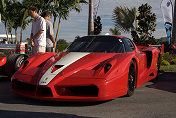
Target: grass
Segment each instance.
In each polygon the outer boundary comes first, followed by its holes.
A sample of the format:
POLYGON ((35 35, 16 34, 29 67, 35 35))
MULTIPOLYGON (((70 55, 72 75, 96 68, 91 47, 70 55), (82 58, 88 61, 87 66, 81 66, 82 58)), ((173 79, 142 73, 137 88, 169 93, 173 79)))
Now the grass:
POLYGON ((176 72, 176 65, 171 65, 167 66, 161 66, 160 70, 166 72, 176 72))

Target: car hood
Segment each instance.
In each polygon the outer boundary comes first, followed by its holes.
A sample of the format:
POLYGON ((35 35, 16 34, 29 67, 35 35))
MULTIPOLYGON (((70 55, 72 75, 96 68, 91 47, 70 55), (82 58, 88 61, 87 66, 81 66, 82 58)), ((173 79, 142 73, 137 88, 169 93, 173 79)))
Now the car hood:
MULTIPOLYGON (((116 53, 94 53, 76 52, 62 52, 64 53, 60 53, 52 57, 48 60, 44 62, 43 67, 40 68, 40 69, 33 67, 34 68, 27 67, 29 68, 24 71, 22 71, 19 73, 17 74, 21 74, 33 76, 32 80, 30 81, 35 81, 36 85, 37 83, 40 85, 48 85, 55 77, 59 75, 59 76, 66 77, 71 75, 83 69, 86 69, 90 67, 94 67, 103 61, 108 59, 116 55, 119 55, 116 53)), ((31 66, 34 64, 30 64, 31 66)), ((42 65, 41 63, 40 65, 42 65)), ((29 80, 28 81, 29 83, 29 80)))

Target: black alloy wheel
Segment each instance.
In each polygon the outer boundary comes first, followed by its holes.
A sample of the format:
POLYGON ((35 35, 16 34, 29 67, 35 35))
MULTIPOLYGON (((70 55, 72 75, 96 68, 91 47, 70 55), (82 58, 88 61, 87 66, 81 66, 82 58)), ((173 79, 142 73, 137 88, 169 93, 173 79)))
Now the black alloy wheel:
POLYGON ((129 97, 133 95, 136 85, 136 67, 134 61, 131 61, 128 75, 128 86, 127 84, 128 90, 126 96, 129 97))

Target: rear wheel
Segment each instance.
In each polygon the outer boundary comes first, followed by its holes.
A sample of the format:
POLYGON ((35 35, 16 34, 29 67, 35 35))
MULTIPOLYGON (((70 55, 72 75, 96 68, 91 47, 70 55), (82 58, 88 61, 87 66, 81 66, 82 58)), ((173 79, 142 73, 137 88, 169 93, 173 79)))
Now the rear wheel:
POLYGON ((161 63, 160 58, 160 54, 158 55, 157 66, 157 74, 155 78, 153 80, 154 82, 158 80, 160 71, 160 61, 161 63))
POLYGON ((22 64, 28 57, 27 55, 26 55, 15 54, 11 55, 7 57, 7 61, 5 65, 5 72, 8 76, 9 78, 20 68, 22 64))
POLYGON ((134 62, 135 61, 131 61, 128 75, 128 86, 127 84, 128 90, 126 96, 130 97, 131 96, 133 95, 136 85, 136 66, 134 62))

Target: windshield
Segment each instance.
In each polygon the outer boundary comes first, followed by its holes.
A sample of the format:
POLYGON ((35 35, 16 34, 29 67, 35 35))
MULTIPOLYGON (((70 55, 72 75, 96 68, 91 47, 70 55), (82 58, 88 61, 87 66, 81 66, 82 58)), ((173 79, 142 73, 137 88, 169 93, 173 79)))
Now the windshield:
POLYGON ((87 37, 83 37, 79 39, 76 39, 68 48, 67 52, 84 52, 101 53, 120 53, 124 52, 124 47, 123 49, 122 41, 119 41, 119 38, 112 36, 85 36, 87 37))

